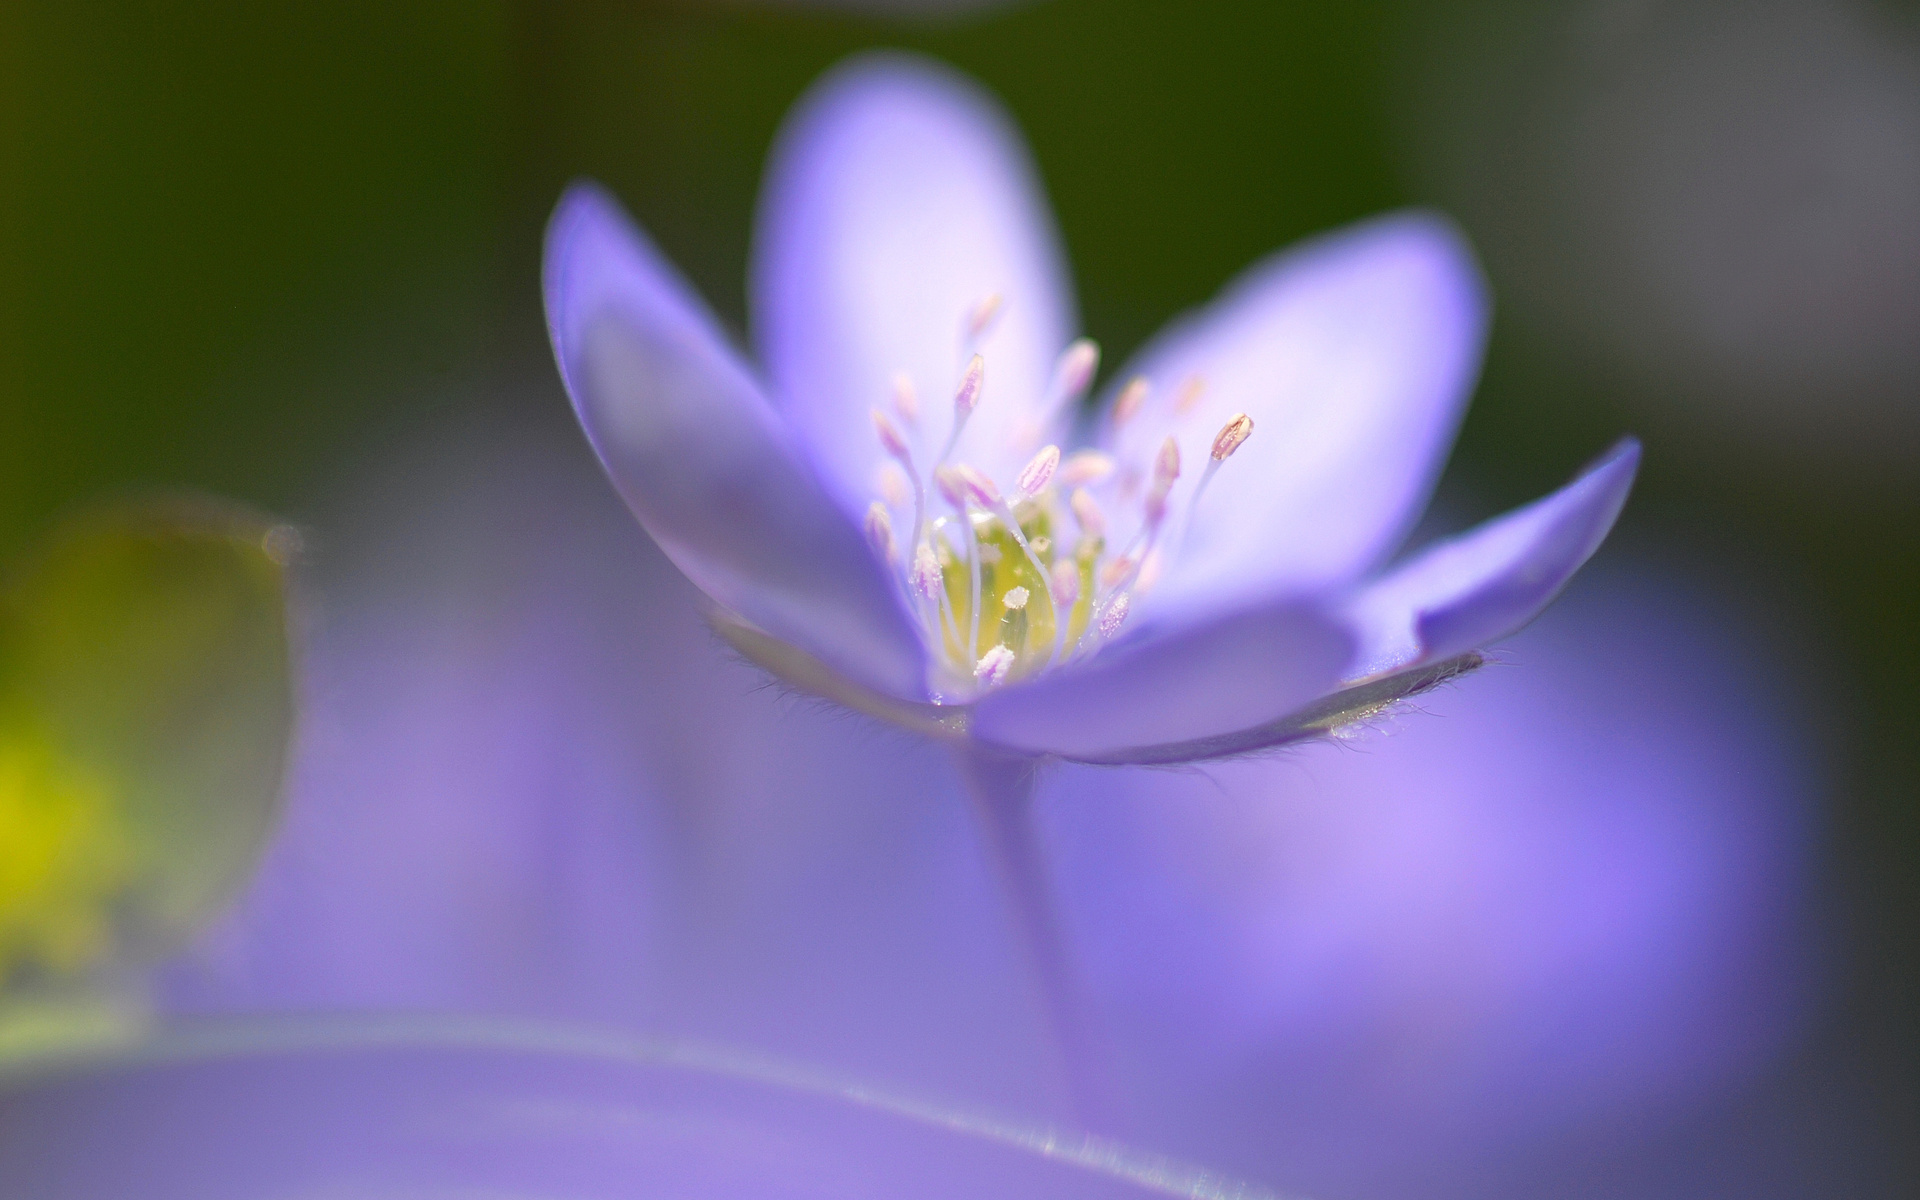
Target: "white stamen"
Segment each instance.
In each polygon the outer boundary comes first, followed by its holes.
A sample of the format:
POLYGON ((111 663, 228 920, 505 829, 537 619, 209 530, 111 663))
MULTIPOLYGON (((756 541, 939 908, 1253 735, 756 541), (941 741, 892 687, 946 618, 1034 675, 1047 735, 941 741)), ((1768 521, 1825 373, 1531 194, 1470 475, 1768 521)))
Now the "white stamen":
POLYGON ((896 412, 910 425, 917 424, 920 411, 917 393, 911 378, 905 371, 895 373, 892 379, 892 401, 896 412))
POLYGON ((1006 680, 1015 664, 1015 656, 1005 645, 996 645, 985 653, 979 660, 975 670, 976 679, 988 688, 997 687, 1006 680))
POLYGON ((1198 406, 1206 391, 1206 382, 1203 376, 1194 375, 1185 380, 1176 396, 1174 407, 1176 415, 1185 416, 1198 406))
POLYGON ((1131 556, 1123 554, 1108 561, 1101 569, 1099 579, 1101 586, 1111 589, 1122 583, 1134 570, 1137 561, 1131 556))
POLYGON ((1115 464, 1111 456, 1096 450, 1082 450, 1065 459, 1060 468, 1058 477, 1063 487, 1071 488, 1098 481, 1112 472, 1115 464))
POLYGON ((1144 505, 1146 519, 1149 526, 1158 526, 1166 515, 1168 498, 1173 484, 1180 475, 1180 455, 1178 445, 1174 438, 1168 436, 1163 443, 1155 458, 1152 481, 1144 505))
POLYGON ((979 340, 993 324, 1003 309, 1004 299, 1000 293, 994 292, 982 299, 968 314, 966 325, 966 335, 970 344, 979 340))
POLYGON ((932 600, 939 598, 943 592, 943 574, 939 563, 930 543, 922 542, 917 549, 909 579, 910 588, 923 599, 932 600))
POLYGON ((892 509, 903 509, 912 500, 912 482, 897 461, 890 459, 881 464, 876 476, 877 489, 881 497, 892 509))
POLYGON ((1000 547, 990 542, 979 542, 978 547, 978 553, 981 564, 991 566, 996 565, 1003 559, 1003 553, 1000 547))
POLYGON ((911 465, 911 452, 906 438, 886 413, 878 408, 872 408, 869 413, 880 443, 889 455, 904 465, 911 465))
POLYGON ((955 396, 956 419, 962 421, 974 411, 978 404, 983 384, 984 362, 982 355, 974 354, 969 362, 955 396))
POLYGON ((1160 577, 1164 568, 1164 555, 1158 547, 1148 553, 1142 560, 1138 575, 1131 589, 1133 593, 1143 594, 1150 590, 1160 577))
POLYGON ((933 478, 936 489, 942 497, 955 509, 964 511, 966 504, 966 492, 960 476, 956 468, 944 466, 934 469, 933 478))
POLYGON ((1017 611, 1025 609, 1030 597, 1028 589, 1023 586, 1016 586, 1006 592, 1002 598, 1003 605, 1008 609, 1017 611))
POLYGON ((1111 603, 1099 619, 1098 626, 1101 637, 1110 639, 1117 631, 1126 618, 1130 609, 1130 599, 1128 593, 1121 593, 1111 603))
POLYGON ((1092 380, 1098 366, 1100 355, 1099 345, 1090 339, 1081 338, 1070 344, 1057 360, 1050 394, 1054 405, 1064 406, 1079 400, 1092 380))
POLYGON ((1104 515, 1096 501, 1085 489, 1081 488, 1074 491, 1069 498, 1069 506, 1085 537, 1098 538, 1104 535, 1106 528, 1104 515))
POLYGON ((1054 563, 1051 572, 1051 590, 1058 606, 1063 609, 1070 609, 1077 603, 1080 593, 1080 572, 1076 563, 1070 560, 1063 559, 1054 563))
POLYGON ((1212 460, 1218 462, 1230 457, 1250 436, 1253 430, 1253 423, 1248 414, 1241 412, 1230 418, 1215 437, 1210 454, 1212 460))
POLYGON ((960 464, 952 469, 968 499, 981 508, 996 511, 1002 507, 1003 501, 998 489, 991 479, 977 469, 967 464, 960 464))
POLYGON ((1044 490, 1053 477, 1061 462, 1061 455, 1058 445, 1049 445, 1040 450, 1021 471, 1016 482, 1016 488, 1023 497, 1032 497, 1044 490))
POLYGON ((1150 384, 1144 376, 1136 376, 1127 383, 1116 399, 1112 412, 1111 420, 1114 427, 1122 426, 1134 417, 1144 405, 1150 392, 1150 384))
POLYGON ((897 560, 890 514, 885 504, 876 500, 869 507, 864 521, 865 532, 870 544, 883 560, 890 564, 897 560))
POLYGON ((1052 545, 1051 539, 1044 535, 1038 535, 1031 539, 1031 546, 1034 554, 1045 554, 1051 549, 1052 545))
POLYGON ((1222 463, 1236 452, 1239 447, 1247 441, 1253 430, 1253 421, 1243 412, 1236 414, 1227 421, 1213 441, 1208 462, 1188 504, 1186 522, 1183 534, 1190 532, 1201 500, 1222 463))

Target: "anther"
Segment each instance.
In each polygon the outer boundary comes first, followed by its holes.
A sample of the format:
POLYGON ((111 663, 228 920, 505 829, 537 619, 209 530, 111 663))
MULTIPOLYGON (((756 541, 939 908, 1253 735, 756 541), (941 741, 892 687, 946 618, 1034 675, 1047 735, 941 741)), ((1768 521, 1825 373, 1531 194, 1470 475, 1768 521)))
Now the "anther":
POLYGON ((901 509, 912 501, 912 482, 900 464, 894 460, 890 459, 882 463, 877 473, 877 488, 882 499, 892 508, 901 509))
POLYGON ((883 560, 890 564, 894 562, 896 557, 891 518, 886 505, 875 500, 867 511, 864 524, 865 532, 870 544, 883 560))
POLYGON ((914 593, 929 601, 937 599, 943 590, 943 575, 939 562, 931 545, 923 541, 916 550, 913 564, 909 577, 909 584, 914 593))
POLYGON ((1057 445, 1048 445, 1039 451, 1020 472, 1016 482, 1016 488, 1023 497, 1034 497, 1047 487, 1061 463, 1061 454, 1057 445))
POLYGON ((920 411, 918 397, 911 378, 905 371, 895 373, 892 379, 892 400, 894 408, 898 415, 910 425, 917 424, 920 411))
POLYGON ((1165 518, 1169 493, 1180 472, 1180 456, 1177 441, 1169 436, 1163 443, 1155 459, 1151 484, 1144 502, 1145 515, 1149 526, 1156 526, 1165 518))
POLYGON ((1065 405, 1078 400, 1091 382, 1099 363, 1100 349, 1092 339, 1081 338, 1070 344, 1057 360, 1051 394, 1056 404, 1065 405))
POLYGON ((942 497, 955 509, 964 510, 966 506, 966 491, 958 470, 950 466, 940 466, 933 471, 933 478, 936 489, 942 497))
POLYGON ((1100 582, 1103 587, 1112 588, 1123 582, 1134 570, 1135 560, 1132 556, 1123 554, 1112 559, 1100 571, 1100 582))
POLYGON ((955 406, 957 415, 963 418, 971 414, 978 404, 983 383, 984 369, 984 358, 976 353, 969 362, 955 396, 955 406))
POLYGON ((967 337, 970 343, 979 340, 992 325, 1002 310, 1004 303, 1004 297, 996 291, 982 299, 968 314, 966 326, 967 337))
POLYGON ((1103 479, 1113 471, 1115 463, 1111 456, 1096 450, 1083 450, 1075 453, 1063 461, 1060 467, 1058 478, 1063 487, 1076 487, 1103 479))
POLYGON ((1062 609, 1070 609, 1077 603, 1080 593, 1080 572, 1076 563, 1063 559, 1053 564, 1050 574, 1051 591, 1058 607, 1062 609))
POLYGON ((1104 515, 1096 501, 1084 488, 1074 490, 1069 499, 1069 506, 1083 534, 1090 538, 1098 538, 1104 535, 1106 524, 1104 515))
POLYGON ((1027 588, 1023 586, 1016 586, 1006 592, 1002 598, 1002 603, 1007 609, 1016 611, 1023 610, 1029 601, 1030 594, 1027 588))
POLYGON ((1234 453, 1249 437, 1253 430, 1253 423, 1249 415, 1243 412, 1232 416, 1216 435, 1211 447, 1211 459, 1216 462, 1223 461, 1234 453))
POLYGON ((1003 499, 996 485, 982 472, 968 464, 960 464, 951 468, 967 499, 980 508, 996 511, 1002 507, 1003 499))
POLYGON ((988 688, 997 687, 1006 680, 1015 664, 1015 656, 1005 645, 996 645, 987 651, 979 660, 975 670, 976 679, 988 688))
POLYGON ((1110 639, 1118 630, 1128 615, 1130 608, 1130 596, 1126 593, 1121 593, 1109 605, 1099 619, 1098 626, 1101 637, 1110 639))
POLYGON ((908 464, 911 460, 910 448, 903 434, 885 412, 878 408, 872 408, 869 413, 880 443, 889 455, 903 464, 908 464))
POLYGON ((1113 408, 1111 419, 1112 423, 1116 428, 1123 425, 1137 415, 1147 400, 1150 390, 1150 384, 1144 376, 1136 376, 1129 381, 1118 395, 1113 408))
POLYGON ((1185 416, 1195 409, 1206 393, 1206 382, 1203 376, 1195 375, 1187 378, 1182 384, 1176 396, 1174 410, 1177 415, 1185 416))

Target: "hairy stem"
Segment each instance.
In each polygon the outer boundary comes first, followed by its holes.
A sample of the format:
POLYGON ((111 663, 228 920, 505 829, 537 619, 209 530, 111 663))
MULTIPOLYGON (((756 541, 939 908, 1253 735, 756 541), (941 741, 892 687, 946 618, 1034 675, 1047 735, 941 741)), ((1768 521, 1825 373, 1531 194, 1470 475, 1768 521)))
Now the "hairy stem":
POLYGON ((1056 1059, 1056 1067, 1075 1118, 1089 1130, 1113 1132, 1112 1091, 1108 1088, 1091 1015, 1063 937, 1034 826, 1031 803, 1039 767, 1037 760, 997 753, 977 747, 958 748, 956 754, 1014 926, 1014 932, 1034 984, 1056 1059))

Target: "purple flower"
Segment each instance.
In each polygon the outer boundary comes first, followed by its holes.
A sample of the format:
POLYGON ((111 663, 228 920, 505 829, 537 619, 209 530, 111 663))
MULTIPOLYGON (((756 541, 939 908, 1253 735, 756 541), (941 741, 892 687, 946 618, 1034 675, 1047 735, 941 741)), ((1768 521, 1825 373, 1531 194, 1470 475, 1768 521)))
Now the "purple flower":
POLYGON ((734 350, 698 297, 598 187, 579 184, 561 202, 548 232, 545 293, 556 357, 582 423, 628 505, 671 558, 719 607, 715 622, 742 652, 794 684, 876 715, 964 743, 1094 762, 1180 761, 1226 755, 1315 735, 1478 664, 1476 648, 1530 621, 1598 545, 1624 501, 1639 455, 1626 440, 1561 491, 1377 576, 1422 506, 1473 382, 1487 315, 1483 287, 1459 234, 1441 218, 1415 212, 1376 219, 1260 262, 1206 309, 1175 324, 1120 373, 1089 430, 1075 420, 1098 350, 1078 339, 1070 283, 1050 217, 1017 135, 992 103, 962 78, 918 59, 862 57, 834 72, 800 103, 773 152, 750 279, 759 373, 734 350))

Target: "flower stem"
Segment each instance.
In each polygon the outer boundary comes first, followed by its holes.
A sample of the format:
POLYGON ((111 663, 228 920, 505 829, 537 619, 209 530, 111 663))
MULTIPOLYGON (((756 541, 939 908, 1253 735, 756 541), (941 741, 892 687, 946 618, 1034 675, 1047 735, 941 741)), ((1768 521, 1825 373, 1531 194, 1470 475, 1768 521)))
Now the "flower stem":
POLYGON ((1112 1091, 1107 1085, 1092 1018, 1061 931, 1033 821, 1032 799, 1039 769, 1039 760, 995 753, 972 747, 957 751, 958 760, 1013 923, 1015 936, 1037 991, 1060 1078, 1074 1117, 1088 1130, 1113 1132, 1112 1091))

